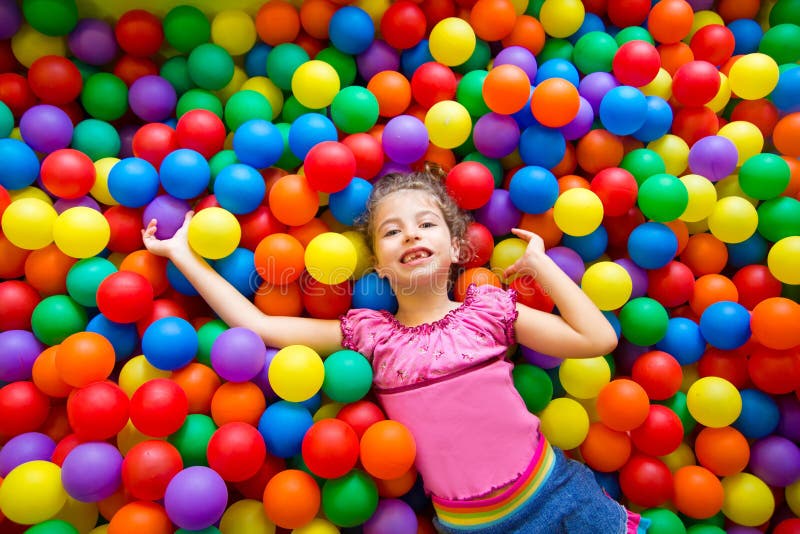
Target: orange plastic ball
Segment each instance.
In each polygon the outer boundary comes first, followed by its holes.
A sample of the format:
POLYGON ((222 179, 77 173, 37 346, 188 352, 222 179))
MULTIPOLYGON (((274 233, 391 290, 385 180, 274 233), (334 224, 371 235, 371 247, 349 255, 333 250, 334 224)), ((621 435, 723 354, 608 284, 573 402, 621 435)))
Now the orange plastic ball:
POLYGON ((410 491, 414 485, 418 477, 417 470, 413 467, 408 471, 396 479, 386 480, 374 478, 380 496, 384 498, 398 498, 404 495, 410 491))
POLYGON ((318 194, 310 185, 305 177, 300 175, 286 175, 275 182, 269 192, 269 208, 279 221, 290 226, 297 226, 305 224, 314 218, 319 207, 319 199, 318 194))
POLYGON ((104 380, 111 374, 115 364, 115 354, 113 346, 104 336, 93 332, 79 332, 69 336, 60 344, 55 357, 55 365, 63 382, 78 388, 86 386, 92 382, 104 380))
POLYGON ((414 464, 416 453, 416 444, 410 431, 403 424, 389 420, 384 420, 375 423, 368 428, 361 438, 360 444, 361 462, 367 472, 374 477, 386 480, 391 480, 399 478, 409 471, 414 464))
POLYGON ((624 147, 621 139, 617 136, 603 129, 595 129, 588 133, 578 141, 576 154, 577 156, 578 165, 588 173, 594 174, 606 168, 619 166, 624 156, 624 147))
POLYGON ((27 257, 24 266, 26 281, 44 296, 67 293, 66 280, 68 272, 78 259, 65 255, 54 243, 43 248, 32 251, 27 257))
POLYGON ((319 510, 321 499, 319 487, 312 476, 301 470, 288 469, 280 472, 271 478, 264 489, 263 498, 264 509, 268 518, 279 527, 286 529, 294 529, 302 527, 308 523, 315 517, 319 510))
POLYGON ((782 117, 777 123, 773 131, 773 141, 776 148, 783 156, 800 157, 800 112, 795 112, 782 117))
POLYGON ((302 296, 302 292, 299 281, 295 281, 285 285, 276 285, 265 282, 260 285, 256 292, 254 299, 254 303, 258 309, 267 315, 290 316, 301 316, 303 309, 302 296))
POLYGON ((691 30, 694 19, 694 11, 691 5, 684 0, 662 0, 656 4, 651 10, 647 22, 648 30, 657 42, 669 44, 678 42, 688 35, 691 30))
POLYGON ((155 296, 162 295, 169 287, 169 282, 166 269, 168 260, 164 257, 157 256, 151 253, 147 250, 142 249, 132 252, 125 257, 120 264, 119 270, 135 272, 143 276, 151 283, 155 296))
POLYGON ((148 501, 135 501, 124 505, 111 517, 108 527, 108 534, 141 534, 145 532, 149 534, 171 534, 173 530, 172 523, 162 505, 148 501))
POLYGON ((716 274, 707 274, 696 279, 693 293, 689 300, 689 304, 694 313, 700 316, 707 307, 716 302, 723 301, 727 301, 738 302, 738 290, 733 282, 728 278, 722 275, 716 274))
POLYGON ((792 300, 784 297, 772 297, 761 301, 752 309, 751 324, 751 330, 756 340, 766 347, 779 350, 791 348, 800 344, 800 331, 797 327, 800 323, 800 305, 792 300))
POLYGON ((186 394, 188 402, 188 411, 192 414, 202 414, 206 413, 210 410, 213 397, 215 393, 221 384, 221 380, 217 374, 209 367, 197 362, 193 362, 178 370, 173 372, 171 379, 181 387, 186 394))
POLYGON ((678 469, 673 475, 674 485, 674 494, 673 501, 677 509, 685 515, 695 519, 704 519, 712 517, 721 510, 724 499, 724 492, 721 482, 714 473, 701 466, 688 465, 678 469))
POLYGON ((587 465, 596 471, 605 472, 617 471, 629 460, 632 449, 631 440, 627 433, 611 429, 600 422, 595 422, 590 425, 586 438, 580 446, 580 453, 587 465))
POLYGON ((329 35, 329 26, 330 20, 338 8, 338 6, 328 0, 305 0, 300 7, 300 23, 302 27, 311 37, 319 39, 327 39, 329 35))
POLYGON ((700 233, 689 237, 687 244, 680 256, 681 261, 692 270, 696 277, 697 276, 721 272, 728 260, 728 253, 726 245, 716 237, 708 233, 700 233))
POLYGON ((304 247, 298 239, 286 233, 274 233, 263 238, 256 248, 254 256, 254 262, 257 274, 267 283, 278 285, 286 285, 299 279, 305 267, 304 262, 304 247))
POLYGON ((62 398, 66 398, 72 390, 72 386, 65 382, 62 378, 56 366, 56 355, 60 345, 55 345, 48 348, 41 352, 34 362, 32 369, 32 379, 37 388, 50 397, 62 398))
POLYGON ((504 47, 519 46, 527 49, 535 55, 539 54, 544 46, 546 37, 544 30, 540 22, 535 18, 529 15, 522 15, 517 18, 514 26, 510 34, 503 39, 502 43, 504 47))
POLYGON ((257 385, 251 382, 238 383, 228 382, 218 387, 211 400, 211 416, 218 427, 231 422, 242 422, 257 426, 258 422, 266 407, 266 403, 264 395, 257 385))
POLYGON ((637 383, 630 379, 620 378, 610 382, 601 389, 597 399, 597 411, 601 422, 611 429, 624 432, 638 427, 647 419, 650 408, 649 400, 646 391, 637 383))
POLYGON ((730 476, 738 473, 745 469, 749 461, 750 455, 750 447, 746 438, 736 429, 730 426, 718 428, 703 428, 697 436, 695 443, 695 453, 699 463, 718 476, 730 476))
POLYGON ((533 115, 542 125, 553 128, 558 128, 567 124, 575 118, 580 106, 580 97, 577 89, 573 84, 562 78, 551 78, 541 82, 534 90, 531 99, 531 108, 533 115))
POLYGON ((486 41, 496 41, 501 40, 511 34, 515 26, 517 15, 513 4, 508 0, 478 0, 472 7, 469 17, 469 22, 473 29, 477 37, 486 41))
POLYGON ((473 284, 478 285, 493 285, 497 287, 501 287, 501 280, 496 274, 487 268, 483 267, 474 267, 466 270, 460 274, 456 281, 454 289, 454 299, 462 303, 466 296, 466 292, 468 287, 473 284))
POLYGON ((280 0, 271 0, 262 5, 256 14, 255 21, 256 31, 261 40, 271 46, 292 42, 297 38, 300 30, 300 15, 297 10, 291 3, 280 0))
POLYGON ((374 95, 378 102, 379 108, 379 115, 383 117, 393 117, 401 114, 409 107, 412 98, 411 87, 409 80, 399 72, 388 70, 384 70, 374 75, 367 83, 367 89, 374 95))
POLYGON ((500 114, 509 115, 521 110, 527 103, 530 95, 531 83, 526 72, 516 65, 506 64, 492 68, 484 80, 482 95, 487 106, 493 111, 500 114))

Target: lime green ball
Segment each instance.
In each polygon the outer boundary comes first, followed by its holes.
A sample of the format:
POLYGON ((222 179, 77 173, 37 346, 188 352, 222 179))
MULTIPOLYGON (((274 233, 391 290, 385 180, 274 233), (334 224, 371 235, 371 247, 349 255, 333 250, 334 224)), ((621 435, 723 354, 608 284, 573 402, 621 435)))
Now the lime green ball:
POLYGON ((677 219, 685 210, 688 204, 689 195, 685 185, 676 176, 665 173, 650 176, 640 185, 638 193, 638 205, 645 217, 658 222, 667 222, 677 219))
POLYGON ((211 368, 210 355, 213 344, 219 335, 228 329, 227 325, 222 321, 218 319, 214 319, 201 326, 197 331, 199 346, 198 345, 197 361, 211 368))
POLYGON ((758 224, 757 229, 760 234, 769 241, 776 242, 786 237, 800 235, 800 201, 794 198, 788 197, 778 197, 764 202, 757 208, 758 220, 758 224))
POLYGON ((280 88, 287 91, 291 90, 291 84, 292 76, 299 66, 308 61, 310 58, 307 52, 301 46, 291 43, 282 43, 271 50, 267 58, 266 68, 268 77, 280 88))
POLYGON ((656 300, 646 297, 640 297, 628 301, 622 308, 619 315, 623 336, 632 343, 642 346, 648 346, 654 344, 663 338, 667 330, 669 317, 664 307, 656 300))
POLYGON ((206 452, 210 438, 218 428, 209 416, 202 414, 189 414, 186 418, 181 428, 176 432, 167 438, 168 442, 175 446, 179 452, 183 460, 184 468, 192 466, 207 466, 208 464, 206 452))
POLYGON ((22 5, 23 15, 28 23, 37 31, 48 36, 64 36, 71 32, 78 23, 78 10, 77 3, 73 0, 23 0, 22 5))
POLYGON ((800 57, 800 27, 795 23, 793 24, 779 24, 768 29, 764 34, 760 42, 758 51, 772 57, 779 65, 796 63, 800 57))
POLYGON ((74 149, 81 151, 94 161, 108 157, 116 157, 119 153, 121 146, 121 142, 118 131, 109 123, 98 119, 86 119, 77 124, 74 129, 71 145, 74 149))
POLYGON ((686 534, 686 529, 684 525, 676 514, 670 510, 659 508, 651 508, 641 513, 641 516, 651 520, 651 524, 647 531, 648 534, 686 534))
POLYGON ((222 119, 223 117, 223 107, 222 103, 218 97, 209 91, 202 89, 197 88, 189 90, 179 97, 176 108, 176 116, 179 118, 188 111, 195 109, 204 109, 212 112, 222 119))
POLYGON ((685 393, 678 391, 675 395, 664 401, 657 401, 656 403, 666 406, 678 416, 682 423, 684 431, 684 435, 688 435, 696 427, 697 422, 691 415, 688 409, 687 398, 685 393))
POLYGON ((71 524, 63 520, 57 519, 51 519, 30 527, 25 532, 25 534, 78 534, 78 530, 71 524))
POLYGON ((666 167, 662 157, 654 151, 649 149, 641 148, 632 151, 625 155, 620 165, 620 167, 626 170, 632 174, 636 180, 639 186, 648 178, 656 174, 666 173, 666 167))
POLYGON ((170 10, 163 19, 163 28, 166 41, 179 52, 188 53, 201 44, 209 42, 211 35, 211 26, 205 14, 198 8, 187 5, 180 5, 170 10))
POLYGON ((537 57, 537 61, 539 65, 551 59, 564 59, 572 62, 574 47, 567 39, 551 38, 546 40, 545 44, 537 57))
POLYGON ((242 124, 252 119, 262 119, 268 121, 273 120, 273 111, 270 103, 265 96, 255 91, 249 90, 243 90, 235 93, 230 97, 225 106, 224 115, 225 122, 229 130, 234 131, 242 124))
POLYGON ((744 193, 756 199, 763 200, 774 198, 781 194, 789 184, 791 176, 791 171, 787 162, 780 156, 769 153, 761 153, 748 158, 741 166, 738 177, 740 187, 744 193))
POLYGON ((528 364, 517 364, 512 371, 512 376, 514 385, 524 401, 528 410, 532 413, 537 413, 544 409, 552 399, 553 395, 553 385, 547 373, 542 369, 536 366, 528 364))
POLYGON ((343 89, 335 96, 331 105, 331 117, 335 125, 341 130, 348 134, 365 132, 376 124, 379 116, 379 106, 376 97, 366 88, 358 86, 351 86, 343 89))
POLYGON ((319 112, 320 110, 308 108, 301 103, 299 101, 293 94, 285 100, 281 113, 282 120, 288 123, 292 123, 300 116, 308 113, 319 112))
POLYGON ((34 309, 31 319, 32 332, 41 342, 51 346, 60 343, 70 335, 84 330, 88 322, 86 310, 72 298, 66 295, 53 295, 42 300, 34 309))
POLYGON ((466 73, 458 83, 456 94, 456 101, 463 105, 472 117, 477 118, 489 113, 490 109, 486 104, 482 94, 482 90, 485 79, 488 75, 488 71, 477 69, 466 73))
POLYGON ((687 529, 687 534, 725 534, 725 530, 719 526, 706 524, 697 524, 692 526, 687 529))
POLYGON ((346 87, 352 85, 356 78, 357 74, 357 66, 356 59, 352 56, 345 53, 333 47, 327 47, 319 52, 316 56, 315 59, 325 62, 333 67, 339 77, 341 87, 346 87))
POLYGON ((283 122, 275 124, 281 134, 283 140, 284 148, 282 155, 275 164, 276 167, 283 169, 287 171, 292 171, 298 168, 302 162, 290 149, 288 141, 291 124, 286 122, 283 122))
POLYGON ((177 95, 181 95, 191 89, 195 88, 196 84, 192 81, 188 67, 188 59, 184 56, 175 56, 165 61, 160 70, 160 76, 168 81, 172 85, 175 90, 177 95))
POLYGON ((323 392, 334 401, 345 403, 354 402, 363 398, 370 389, 373 377, 372 367, 367 359, 359 353, 351 350, 340 350, 327 357, 324 362, 325 373, 322 388, 323 392))
POLYGON ((619 31, 615 36, 615 40, 620 47, 626 43, 635 40, 639 40, 655 44, 654 39, 646 29, 640 26, 629 26, 619 31))
POLYGON ((454 67, 453 70, 459 73, 464 74, 476 70, 486 69, 488 66, 491 59, 491 51, 488 43, 480 39, 476 39, 476 43, 473 52, 466 62, 454 67))
POLYGON ((331 522, 340 527, 352 527, 363 523, 372 516, 377 508, 378 502, 377 486, 370 476, 358 469, 354 469, 341 478, 326 480, 322 490, 322 506, 326 516, 331 522))
POLYGON ((200 88, 211 90, 219 90, 225 87, 232 79, 234 72, 234 61, 230 54, 222 47, 211 43, 204 43, 194 48, 190 53, 188 59, 188 69, 191 80, 200 88))
POLYGON ((128 108, 128 88, 120 78, 110 73, 100 72, 90 76, 86 81, 81 94, 81 103, 89 115, 97 119, 107 121, 113 121, 123 116, 128 108))
POLYGON ((99 285, 109 276, 117 272, 117 267, 107 259, 99 257, 91 257, 80 260, 72 266, 68 272, 66 279, 66 286, 69 294, 78 304, 88 307, 97 307, 96 295, 99 285))
POLYGON ((604 32, 597 31, 593 31, 585 34, 579 38, 574 47, 573 56, 575 65, 581 73, 586 74, 597 72, 611 72, 613 59, 618 49, 618 45, 612 36, 604 32))

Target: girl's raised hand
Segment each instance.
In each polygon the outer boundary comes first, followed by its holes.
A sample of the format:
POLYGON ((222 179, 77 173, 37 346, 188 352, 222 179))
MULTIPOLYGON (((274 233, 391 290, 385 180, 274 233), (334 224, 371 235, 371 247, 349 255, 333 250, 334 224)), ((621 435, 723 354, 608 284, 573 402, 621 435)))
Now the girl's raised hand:
POLYGON ((512 233, 528 243, 524 254, 515 262, 504 271, 503 275, 506 279, 517 273, 534 275, 536 271, 536 267, 545 255, 545 249, 543 240, 537 233, 517 228, 513 228, 512 233))
POLYGON ((171 259, 183 253, 192 253, 188 241, 188 227, 194 213, 192 210, 186 213, 184 221, 182 225, 171 238, 160 240, 155 235, 157 228, 157 220, 153 218, 142 232, 143 243, 148 251, 158 256, 163 256, 171 259))

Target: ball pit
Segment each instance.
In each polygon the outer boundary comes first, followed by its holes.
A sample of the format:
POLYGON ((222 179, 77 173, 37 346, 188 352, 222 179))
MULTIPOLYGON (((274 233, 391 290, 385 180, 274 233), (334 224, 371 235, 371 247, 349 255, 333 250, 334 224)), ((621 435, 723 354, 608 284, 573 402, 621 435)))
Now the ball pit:
POLYGON ((160 240, 171 237, 193 209, 188 242, 237 291, 264 312, 335 319, 352 307, 397 311, 397 301, 386 281, 370 271, 370 248, 353 230, 376 180, 388 172, 418 170, 429 160, 444 168, 448 193, 476 219, 468 228, 469 257, 453 294, 461 299, 470 281, 516 288, 520 302, 550 313, 554 301, 533 278, 499 276, 525 249, 510 229, 521 227, 541 234, 549 256, 602 309, 622 339, 612 354, 564 362, 522 347, 513 352, 515 385, 549 440, 590 466, 613 495, 653 521, 652 532, 793 532, 800 513, 799 357, 800 189, 800 11, 795 0, 517 1, 330 2, 323 0, 182 4, 172 0, 136 10, 130 2, 101 3, 78 0, 0 1, 0 477, 0 531, 99 533, 293 529, 299 533, 333 534, 356 526, 367 533, 429 531, 430 513, 414 468, 414 438, 370 401, 372 370, 366 358, 349 350, 322 355, 305 346, 265 347, 255 331, 224 325, 175 266, 144 251, 140 230, 155 217, 160 240))

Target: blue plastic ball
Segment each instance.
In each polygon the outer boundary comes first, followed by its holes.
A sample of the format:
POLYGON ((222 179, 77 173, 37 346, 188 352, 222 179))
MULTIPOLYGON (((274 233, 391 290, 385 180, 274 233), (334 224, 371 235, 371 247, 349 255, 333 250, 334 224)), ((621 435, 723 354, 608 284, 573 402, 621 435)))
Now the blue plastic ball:
POLYGON ((121 160, 114 165, 108 175, 108 188, 112 197, 123 206, 135 208, 144 206, 154 199, 158 193, 159 179, 158 172, 151 163, 143 159, 135 157, 129 157, 121 160))
POLYGON ((792 113, 800 111, 800 68, 793 66, 784 70, 780 73, 777 85, 770 94, 770 98, 778 110, 784 113, 792 113))
POLYGON ((197 333, 189 322, 181 318, 172 316, 159 319, 149 325, 142 336, 142 352, 149 363, 158 369, 171 371, 184 367, 194 359, 199 347, 199 343, 197 333))
POLYGON ((541 64, 538 69, 535 78, 536 86, 546 79, 555 78, 562 78, 570 82, 577 88, 580 80, 580 75, 577 69, 571 62, 561 58, 554 58, 546 61, 541 64))
POLYGON ((431 61, 435 61, 430 51, 428 39, 422 39, 413 47, 402 51, 400 58, 402 73, 410 80, 417 68, 423 64, 431 61))
POLYGON ((728 262, 731 267, 740 268, 752 264, 758 264, 763 262, 766 258, 770 245, 762 235, 756 232, 750 237, 744 241, 739 243, 725 243, 728 250, 728 262))
POLYGON ((552 208, 559 194, 558 182, 552 172, 545 168, 531 165, 520 168, 511 179, 509 187, 510 197, 513 204, 524 213, 541 214, 552 208))
POLYGON ((379 277, 377 273, 371 272, 355 281, 353 289, 352 308, 366 308, 376 310, 386 310, 394 314, 398 308, 397 300, 388 281, 384 278, 379 277))
POLYGON ((345 225, 352 226, 355 222, 364 212, 366 208, 366 204, 373 187, 371 183, 359 177, 355 177, 350 182, 343 190, 333 193, 329 197, 329 206, 332 214, 336 220, 345 225))
POLYGON ((645 269, 657 269, 665 266, 672 260, 677 252, 678 246, 677 238, 670 228, 659 222, 648 222, 639 225, 632 231, 628 239, 628 250, 631 260, 639 266, 645 269))
POLYGON ((301 454, 302 441, 306 432, 313 424, 312 415, 303 405, 281 400, 269 406, 262 415, 258 424, 258 429, 263 437, 269 452, 275 456, 282 458, 288 458, 301 454))
POLYGON ((525 164, 542 167, 548 169, 555 167, 562 159, 566 151, 566 141, 563 135, 559 130, 546 127, 536 123, 525 129, 520 136, 519 149, 520 156, 525 164))
POLYGON ((331 18, 328 26, 330 42, 339 50, 347 54, 356 55, 366 51, 375 38, 375 26, 369 14, 362 9, 354 6, 346 6, 337 10, 331 18))
POLYGON ((207 160, 197 151, 190 149, 178 149, 168 154, 163 160, 159 169, 161 184, 170 195, 182 199, 193 199, 205 191, 209 184, 211 176, 210 166, 207 160))
POLYGON ((256 43, 245 56, 245 71, 249 78, 258 76, 267 77, 266 65, 267 59, 272 47, 264 43, 256 43))
POLYGON ((172 288, 179 293, 188 296, 198 296, 199 294, 189 281, 177 267, 169 260, 166 267, 166 276, 169 283, 172 288))
POLYGON ((249 298, 254 295, 255 291, 260 285, 262 281, 256 271, 254 261, 254 254, 251 250, 239 247, 235 249, 231 254, 214 262, 214 269, 226 280, 237 289, 240 293, 249 298))
POLYGON ((661 340, 656 343, 656 348, 671 355, 682 365, 689 365, 699 360, 705 351, 706 347, 706 341, 701 332, 699 325, 690 319, 681 317, 674 317, 669 320, 666 334, 661 340))
POLYGON ((751 337, 750 320, 750 312, 743 306, 733 301, 718 301, 707 307, 703 312, 700 318, 700 329, 703 336, 712 346, 724 350, 731 350, 743 346, 751 337))
POLYGON ((35 153, 27 144, 16 139, 0 139, 0 160, 2 164, 0 168, 0 186, 10 190, 20 189, 31 185, 36 179, 39 173, 40 162, 35 153))
POLYGON ((644 142, 648 142, 658 139, 669 132, 672 126, 673 116, 672 108, 669 105, 663 98, 656 96, 646 96, 647 107, 644 124, 632 134, 634 138, 644 142))
POLYGON ((214 192, 217 200, 221 207, 235 214, 246 214, 252 212, 261 204, 266 192, 266 187, 263 177, 254 167, 241 163, 236 163, 227 166, 217 174, 214 184, 214 192))
POLYGON ((727 27, 734 34, 735 44, 733 55, 742 55, 757 52, 764 32, 759 22, 751 19, 737 19, 729 23, 727 27))
POLYGON ((608 245, 608 233, 605 227, 601 225, 590 233, 584 236, 572 236, 565 233, 562 238, 562 244, 578 253, 584 262, 591 262, 600 258, 605 252, 608 245))
POLYGON ((761 439, 773 433, 779 425, 780 419, 780 411, 775 401, 767 394, 757 389, 744 389, 739 392, 742 400, 742 411, 732 426, 741 432, 747 439, 761 439))
POLYGON ((101 313, 97 313, 87 324, 86 331, 96 333, 105 337, 112 345, 114 349, 117 362, 126 360, 132 355, 139 342, 139 337, 135 323, 125 323, 125 324, 113 322, 101 313))
POLYGON ((600 104, 599 115, 601 121, 606 130, 616 135, 630 135, 640 129, 645 123, 647 117, 648 107, 647 98, 639 89, 629 86, 619 86, 608 91, 603 97, 600 104))
POLYGON ((309 150, 316 145, 324 141, 338 141, 338 134, 334 123, 324 115, 317 113, 307 113, 298 117, 291 125, 289 132, 289 147, 292 153, 300 159, 304 159, 309 150))
POLYGON ((276 163, 280 158, 284 150, 283 139, 279 130, 273 123, 262 119, 251 119, 240 125, 234 134, 233 141, 233 149, 239 161, 257 169, 269 167, 276 163))

